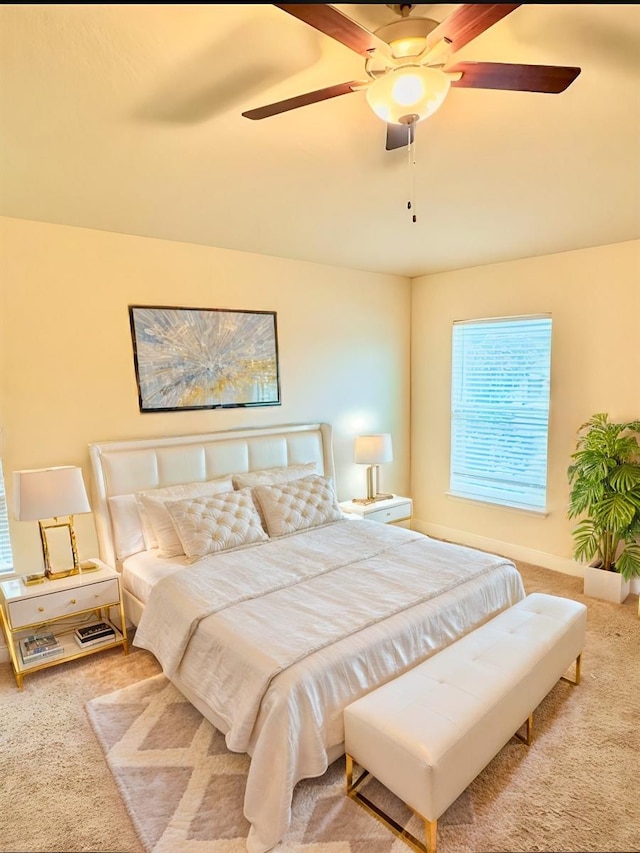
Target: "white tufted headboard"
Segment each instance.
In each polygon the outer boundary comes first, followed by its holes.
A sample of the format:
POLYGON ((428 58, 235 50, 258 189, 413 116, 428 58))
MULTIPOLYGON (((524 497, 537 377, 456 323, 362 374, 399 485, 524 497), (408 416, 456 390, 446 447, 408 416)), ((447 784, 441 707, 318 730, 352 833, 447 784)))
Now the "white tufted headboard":
POLYGON ((201 482, 236 473, 244 473, 268 468, 315 462, 319 472, 335 483, 331 425, 315 423, 222 431, 204 434, 93 443, 89 445, 92 474, 92 502, 101 559, 113 568, 117 565, 114 537, 108 501, 112 497, 131 494, 138 491, 184 483, 201 482))

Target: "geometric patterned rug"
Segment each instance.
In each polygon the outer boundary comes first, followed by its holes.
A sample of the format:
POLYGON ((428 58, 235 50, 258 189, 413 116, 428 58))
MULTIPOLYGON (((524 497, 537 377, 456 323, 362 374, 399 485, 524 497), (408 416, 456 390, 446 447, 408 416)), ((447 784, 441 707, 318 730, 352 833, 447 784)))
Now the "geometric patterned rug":
MULTIPOLYGON (((222 736, 161 674, 87 703, 88 715, 139 836, 148 853, 244 853, 249 826, 243 814, 243 800, 249 757, 228 751, 222 736)), ((407 846, 345 795, 344 758, 339 759, 319 778, 300 781, 294 792, 292 826, 276 849, 282 853, 407 853, 407 846)), ((467 790, 439 820, 439 851, 461 853, 467 846, 463 837, 446 844, 447 827, 450 832, 457 826, 465 837, 474 821, 472 797, 467 790)), ((369 797, 417 836, 422 838, 423 827, 407 807, 372 779, 366 790, 369 797)))

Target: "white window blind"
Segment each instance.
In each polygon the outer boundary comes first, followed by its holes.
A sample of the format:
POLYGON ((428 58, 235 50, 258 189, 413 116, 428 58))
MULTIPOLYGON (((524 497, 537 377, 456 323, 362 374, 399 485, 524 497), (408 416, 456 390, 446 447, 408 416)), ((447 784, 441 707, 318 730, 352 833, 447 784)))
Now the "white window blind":
POLYGON ((13 558, 9 535, 9 526, 3 473, 1 459, 0 462, 0 573, 13 572, 13 558))
POLYGON ((547 458, 552 320, 547 315, 454 322, 453 328, 452 355, 452 399, 450 492, 459 496, 509 506, 538 510, 546 509, 547 458))

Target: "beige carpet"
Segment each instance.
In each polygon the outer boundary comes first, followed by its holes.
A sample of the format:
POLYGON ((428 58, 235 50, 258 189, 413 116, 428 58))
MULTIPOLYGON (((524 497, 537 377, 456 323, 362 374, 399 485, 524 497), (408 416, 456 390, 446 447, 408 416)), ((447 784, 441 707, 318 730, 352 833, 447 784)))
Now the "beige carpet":
MULTIPOLYGON (((128 657, 111 652, 31 676, 20 694, 3 671, 0 680, 0 736, 1 740, 0 851, 107 851, 169 853, 233 853, 245 850, 246 822, 242 814, 242 797, 247 758, 227 752, 222 737, 165 681, 151 655, 136 649, 128 657)), ((513 738, 439 822, 439 853, 479 853, 485 851, 640 851, 640 625, 633 596, 621 607, 581 596, 581 580, 520 564, 527 591, 544 591, 585 601, 589 608, 582 684, 576 689, 560 681, 535 714, 534 742, 529 749, 513 738)), ((343 795, 342 761, 337 761, 321 779, 304 781, 296 788, 292 828, 279 849, 283 853, 404 853, 408 848, 343 795)), ((380 787, 371 796, 418 832, 417 822, 380 787)))

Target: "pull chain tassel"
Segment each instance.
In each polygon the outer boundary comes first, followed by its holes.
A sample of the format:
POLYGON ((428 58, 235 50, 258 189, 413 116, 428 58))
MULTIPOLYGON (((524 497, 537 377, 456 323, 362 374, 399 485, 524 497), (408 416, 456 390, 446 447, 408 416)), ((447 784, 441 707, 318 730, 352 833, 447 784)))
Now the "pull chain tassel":
POLYGON ((412 159, 411 142, 412 137, 411 132, 411 126, 407 125, 407 167, 408 189, 408 197, 407 208, 411 213, 413 197, 412 193, 413 188, 412 185, 412 170, 411 163, 412 159))
POLYGON ((408 158, 409 186, 409 200, 407 204, 407 208, 411 213, 411 218, 413 223, 417 222, 415 195, 416 154, 416 125, 415 121, 408 125, 408 142, 407 146, 408 158))

